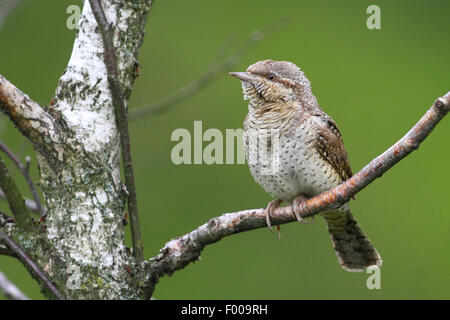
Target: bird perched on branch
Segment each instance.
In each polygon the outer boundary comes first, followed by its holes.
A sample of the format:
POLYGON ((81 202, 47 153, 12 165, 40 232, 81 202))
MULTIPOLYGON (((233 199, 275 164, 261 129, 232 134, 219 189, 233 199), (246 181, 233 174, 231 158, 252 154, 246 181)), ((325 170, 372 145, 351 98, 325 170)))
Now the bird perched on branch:
MULTIPOLYGON (((299 203, 305 199, 312 197, 333 188, 353 175, 340 132, 333 119, 322 110, 312 92, 310 83, 302 71, 293 62, 265 60, 249 66, 246 72, 231 72, 230 74, 241 80, 245 100, 249 100, 249 112, 244 121, 244 140, 245 154, 252 176, 275 199, 268 204, 266 213, 268 226, 272 230, 270 220, 271 213, 284 201, 293 203, 294 212, 298 220, 302 221, 299 211, 299 203)), ((362 271, 372 265, 381 265, 382 261, 379 255, 350 212, 348 202, 341 207, 330 209, 321 213, 326 222, 337 257, 343 268, 349 271, 362 271)))

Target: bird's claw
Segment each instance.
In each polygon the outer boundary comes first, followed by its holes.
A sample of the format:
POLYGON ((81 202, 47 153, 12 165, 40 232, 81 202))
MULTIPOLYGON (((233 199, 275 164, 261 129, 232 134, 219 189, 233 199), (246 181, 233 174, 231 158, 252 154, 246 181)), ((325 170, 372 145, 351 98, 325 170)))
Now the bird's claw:
POLYGON ((300 215, 300 204, 304 201, 308 199, 307 197, 303 195, 298 195, 293 201, 293 211, 298 221, 303 224, 309 224, 313 222, 314 220, 314 216, 309 219, 302 218, 300 215))
MULTIPOLYGON (((272 201, 267 205, 266 212, 266 222, 269 229, 273 234, 274 232, 271 224, 271 220, 270 219, 274 210, 279 207, 282 201, 281 199, 277 199, 272 201)), ((279 239, 281 237, 280 228, 277 224, 276 228, 277 228, 278 235, 279 239)))

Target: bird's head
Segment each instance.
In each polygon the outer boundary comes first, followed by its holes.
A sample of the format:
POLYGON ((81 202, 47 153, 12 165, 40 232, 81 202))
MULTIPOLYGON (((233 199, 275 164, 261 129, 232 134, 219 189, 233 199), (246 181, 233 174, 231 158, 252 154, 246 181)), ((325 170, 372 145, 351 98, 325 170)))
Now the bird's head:
POLYGON ((245 72, 230 72, 230 75, 234 76, 241 80, 244 93, 244 99, 249 100, 250 104, 255 106, 273 102, 301 101, 302 96, 310 95, 311 91, 311 86, 309 81, 301 70, 294 64, 290 62, 284 61, 263 60, 249 66, 245 72))

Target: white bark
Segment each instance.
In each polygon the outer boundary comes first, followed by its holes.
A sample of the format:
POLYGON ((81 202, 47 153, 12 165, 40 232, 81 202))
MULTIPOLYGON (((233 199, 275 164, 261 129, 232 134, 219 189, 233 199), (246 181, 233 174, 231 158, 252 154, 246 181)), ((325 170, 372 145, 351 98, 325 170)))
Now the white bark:
MULTIPOLYGON (((145 266, 137 266, 129 249, 124 246, 124 225, 126 191, 120 176, 120 143, 111 93, 109 87, 103 55, 103 41, 88 1, 85 1, 72 53, 66 69, 60 79, 51 105, 43 109, 30 100, 24 105, 15 121, 33 143, 38 159, 41 177, 40 182, 48 210, 44 225, 36 233, 23 237, 13 227, 9 232, 41 267, 66 298, 73 299, 130 299, 146 297, 145 290, 148 280, 142 271, 145 266), (31 124, 31 129, 25 126, 31 124)), ((129 98, 135 75, 135 63, 143 39, 145 20, 151 4, 150 0, 129 1, 119 0, 103 0, 101 4, 112 29, 118 62, 119 77, 125 93, 125 99, 129 98)), ((15 108, 20 102, 6 102, 4 108, 15 108)), ((21 96, 21 92, 11 85, 13 92, 21 96)), ((11 84, 4 79, 3 86, 11 84)))

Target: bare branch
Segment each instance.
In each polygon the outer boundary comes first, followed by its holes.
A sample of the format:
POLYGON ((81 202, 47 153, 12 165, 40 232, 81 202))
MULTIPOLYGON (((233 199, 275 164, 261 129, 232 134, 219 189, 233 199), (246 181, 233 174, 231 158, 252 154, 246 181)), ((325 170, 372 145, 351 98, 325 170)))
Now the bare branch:
POLYGON ((0 232, 0 241, 3 241, 6 246, 17 255, 18 259, 25 265, 36 278, 40 280, 43 284, 57 299, 61 300, 65 300, 65 299, 51 281, 47 277, 44 273, 30 257, 8 236, 2 232, 0 232))
POLYGON ((31 159, 28 155, 25 159, 25 164, 26 162, 25 166, 25 170, 29 172, 30 168, 31 159))
POLYGON ((12 213, 14 216, 17 223, 22 229, 27 230, 30 228, 31 216, 28 211, 27 207, 25 206, 25 202, 17 186, 14 181, 11 177, 6 166, 0 157, 0 187, 3 191, 7 200, 12 213))
MULTIPOLYGON (((9 223, 14 223, 14 219, 5 214, 4 212, 0 210, 0 228, 4 227, 9 223)), ((0 255, 5 255, 13 257, 16 257, 16 255, 6 246, 0 242, 0 255)))
POLYGON ((136 119, 142 117, 159 115, 168 111, 178 104, 191 96, 213 82, 218 77, 232 70, 246 52, 253 46, 264 38, 268 34, 287 22, 287 19, 283 19, 261 30, 256 30, 252 32, 242 46, 238 48, 238 50, 224 62, 218 65, 214 63, 200 78, 182 87, 163 99, 152 104, 132 109, 129 112, 129 116, 130 120, 136 119))
MULTIPOLYGON (((418 148, 420 144, 431 132, 437 124, 448 112, 450 108, 450 92, 436 100, 434 104, 406 135, 382 154, 373 160, 351 178, 338 186, 326 192, 302 202, 300 206, 300 214, 302 218, 310 217, 326 209, 333 207, 338 207, 349 201, 354 195, 388 170, 399 161, 418 148)), ((171 274, 175 271, 183 268, 191 262, 199 259, 201 252, 206 245, 214 243, 227 236, 245 231, 266 227, 266 219, 265 208, 228 213, 211 219, 206 223, 189 233, 170 241, 160 250, 160 254, 150 260, 149 272, 153 280, 153 286, 160 277, 166 274, 171 274)), ((271 217, 272 224, 277 225, 297 221, 293 211, 293 205, 277 208, 271 217)))
POLYGON ((31 160, 27 156, 27 164, 25 165, 21 162, 19 158, 7 147, 7 145, 0 140, 0 150, 4 152, 12 161, 20 171, 26 180, 33 197, 35 203, 37 207, 38 212, 44 217, 45 212, 43 208, 39 194, 37 189, 29 173, 29 164, 31 160))
POLYGON ((109 86, 112 95, 118 128, 120 133, 122 157, 125 180, 125 184, 128 193, 127 196, 131 230, 133 247, 133 255, 138 263, 143 262, 143 247, 140 227, 135 184, 134 172, 131 153, 131 147, 128 124, 128 115, 122 88, 118 77, 117 60, 113 42, 113 36, 99 0, 90 0, 91 8, 100 30, 104 46, 104 61, 107 69, 109 86))
POLYGON ((51 116, 35 102, 2 76, 0 74, 0 111, 7 115, 16 126, 31 142, 43 145, 49 144, 48 138, 56 142, 56 131, 51 116))
POLYGON ((3 292, 4 296, 10 299, 17 300, 29 300, 29 298, 24 294, 0 271, 0 291, 3 292))
MULTIPOLYGON (((15 222, 14 221, 14 220, 15 219, 11 218, 2 211, 0 209, 0 228, 5 226, 6 224, 15 222)), ((5 255, 13 257, 16 257, 16 255, 7 247, 0 242, 0 255, 5 255)))
MULTIPOLYGON (((25 206, 26 206, 28 210, 38 213, 40 213, 40 212, 37 205, 35 201, 27 198, 24 198, 25 202, 25 206)), ((0 199, 2 199, 6 200, 6 196, 2 189, 0 187, 0 199)), ((46 209, 48 208, 44 207, 41 209, 45 212, 48 210, 46 209)))

